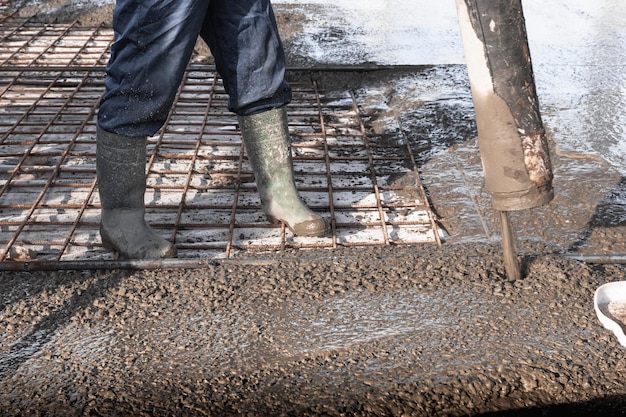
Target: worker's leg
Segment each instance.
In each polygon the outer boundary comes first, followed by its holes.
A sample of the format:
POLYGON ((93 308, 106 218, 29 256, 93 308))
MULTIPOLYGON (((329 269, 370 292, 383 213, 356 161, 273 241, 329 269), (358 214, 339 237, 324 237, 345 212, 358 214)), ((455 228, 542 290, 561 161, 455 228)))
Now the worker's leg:
POLYGON ((205 0, 178 0, 174 1, 154 0, 117 0, 113 21, 115 36, 105 80, 106 89, 99 108, 97 142, 97 172, 100 198, 102 207, 100 232, 104 246, 126 258, 155 258, 175 256, 176 250, 172 244, 154 232, 144 221, 146 180, 145 169, 147 136, 153 135, 164 123, 192 52, 208 6, 205 0))
POLYGON ((212 0, 201 34, 210 46, 229 96, 229 109, 237 114, 247 154, 254 172, 257 188, 261 198, 263 210, 271 222, 284 222, 295 235, 320 236, 326 233, 328 225, 322 217, 314 213, 304 204, 295 187, 288 125, 285 107, 291 100, 291 90, 285 79, 285 57, 272 8, 269 0, 212 0))

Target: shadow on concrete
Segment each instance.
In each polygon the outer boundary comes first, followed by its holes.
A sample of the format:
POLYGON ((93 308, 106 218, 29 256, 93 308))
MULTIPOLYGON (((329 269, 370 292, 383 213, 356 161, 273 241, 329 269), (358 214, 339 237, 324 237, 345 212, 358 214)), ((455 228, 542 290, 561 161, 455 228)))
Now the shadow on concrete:
POLYGON ((480 414, 479 417, 533 417, 537 416, 548 417, 558 417, 562 416, 577 417, 586 417, 590 416, 603 417, 614 417, 626 415, 626 396, 622 395, 614 395, 582 402, 563 404, 557 404, 544 407, 534 407, 522 409, 517 409, 480 414))
POLYGON ((591 240, 594 232, 599 229, 604 229, 622 227, 626 227, 626 177, 622 177, 612 190, 600 200, 593 215, 589 220, 583 230, 583 232, 571 246, 569 252, 577 252, 584 248, 587 243, 591 240))
MULTIPOLYGON (((0 382, 13 373, 24 363, 39 352, 45 345, 53 339, 56 334, 68 324, 74 315, 93 304, 96 299, 103 298, 111 289, 116 287, 131 272, 125 271, 116 271, 109 274, 103 274, 89 285, 85 291, 76 290, 72 295, 60 308, 53 310, 50 314, 37 317, 37 321, 27 333, 21 336, 19 340, 11 345, 8 351, 0 355, 0 382)), ((43 280, 36 277, 37 282, 28 288, 28 292, 23 298, 37 297, 39 293, 44 291, 50 286, 45 276, 43 280)), ((70 277, 70 281, 79 280, 86 277, 82 276, 74 279, 70 277)), ((64 283, 56 283, 59 288, 64 283)))

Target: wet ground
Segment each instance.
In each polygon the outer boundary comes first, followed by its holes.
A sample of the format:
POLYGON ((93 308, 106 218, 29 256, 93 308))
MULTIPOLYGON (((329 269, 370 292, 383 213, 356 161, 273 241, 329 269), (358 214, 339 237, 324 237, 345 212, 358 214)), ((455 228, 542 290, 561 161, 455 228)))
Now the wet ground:
MULTIPOLYGON (((438 10, 422 9, 439 17, 439 24, 420 25, 425 54, 407 54, 398 32, 413 34, 410 24, 390 12, 398 2, 362 2, 353 14, 347 2, 324 3, 276 2, 276 8, 291 65, 310 70, 289 72, 292 79, 314 77, 325 89, 350 90, 363 100, 368 127, 390 138, 405 137, 418 157, 423 182, 446 235, 443 245, 273 252, 215 262, 191 269, 143 270, 1 272, 0 409, 4 415, 190 415, 359 415, 363 416, 560 415, 625 415, 626 406, 624 351, 612 334, 601 327, 593 310, 593 293, 600 284, 623 279, 625 254, 623 128, 626 100, 624 93, 624 12, 613 2, 553 4, 537 0, 525 2, 536 75, 553 157, 556 197, 549 206, 512 215, 525 277, 510 283, 500 262, 499 227, 483 187, 469 89, 457 39, 452 2, 438 10), (391 53, 372 52, 370 32, 389 40, 391 53), (555 12, 580 30, 566 37, 564 20, 541 27, 555 12), (374 26, 376 16, 403 24, 374 26), (353 21, 361 13, 362 26, 353 21)), ((89 26, 105 20, 111 7, 89 2, 59 1, 34 7, 22 0, 20 13, 38 14, 39 20, 77 18, 89 26)))

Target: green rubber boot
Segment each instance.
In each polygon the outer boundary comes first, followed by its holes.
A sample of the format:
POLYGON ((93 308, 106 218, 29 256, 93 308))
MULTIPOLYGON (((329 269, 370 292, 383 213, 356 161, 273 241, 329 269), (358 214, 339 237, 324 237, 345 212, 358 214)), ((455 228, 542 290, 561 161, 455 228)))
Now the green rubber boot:
POLYGON ((328 225, 324 219, 310 210, 303 202, 298 193, 294 182, 292 160, 286 110, 282 107, 250 116, 238 116, 239 122, 246 151, 254 172, 257 188, 261 198, 262 206, 268 220, 273 223, 283 222, 293 234, 300 236, 324 236, 328 230, 328 225))
POLYGON ((97 134, 97 150, 96 155, 98 187, 102 207, 101 216, 100 232, 103 246, 107 249, 118 253, 122 258, 133 259, 157 259, 177 256, 175 246, 154 232, 144 220, 145 208, 144 197, 146 186, 146 150, 147 140, 143 137, 127 137, 107 132, 98 127, 97 134))

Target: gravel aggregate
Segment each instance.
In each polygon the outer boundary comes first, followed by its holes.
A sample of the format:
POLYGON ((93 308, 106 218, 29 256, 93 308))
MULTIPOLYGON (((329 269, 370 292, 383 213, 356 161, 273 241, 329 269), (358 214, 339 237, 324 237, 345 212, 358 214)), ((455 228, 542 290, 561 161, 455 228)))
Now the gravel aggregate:
POLYGON ((588 415, 591 409, 609 415, 621 415, 625 405, 623 349, 612 334, 601 327, 593 311, 592 294, 599 284, 624 277, 623 265, 589 265, 557 255, 526 256, 524 279, 510 283, 501 265, 498 246, 452 245, 301 253, 301 260, 287 255, 268 257, 264 266, 241 259, 222 262, 206 268, 145 271, 57 271, 45 274, 6 272, 0 275, 3 331, 0 358, 0 409, 4 415, 122 415, 301 415, 408 416, 481 415, 489 412, 510 415, 549 415, 566 411, 571 415, 588 415))

